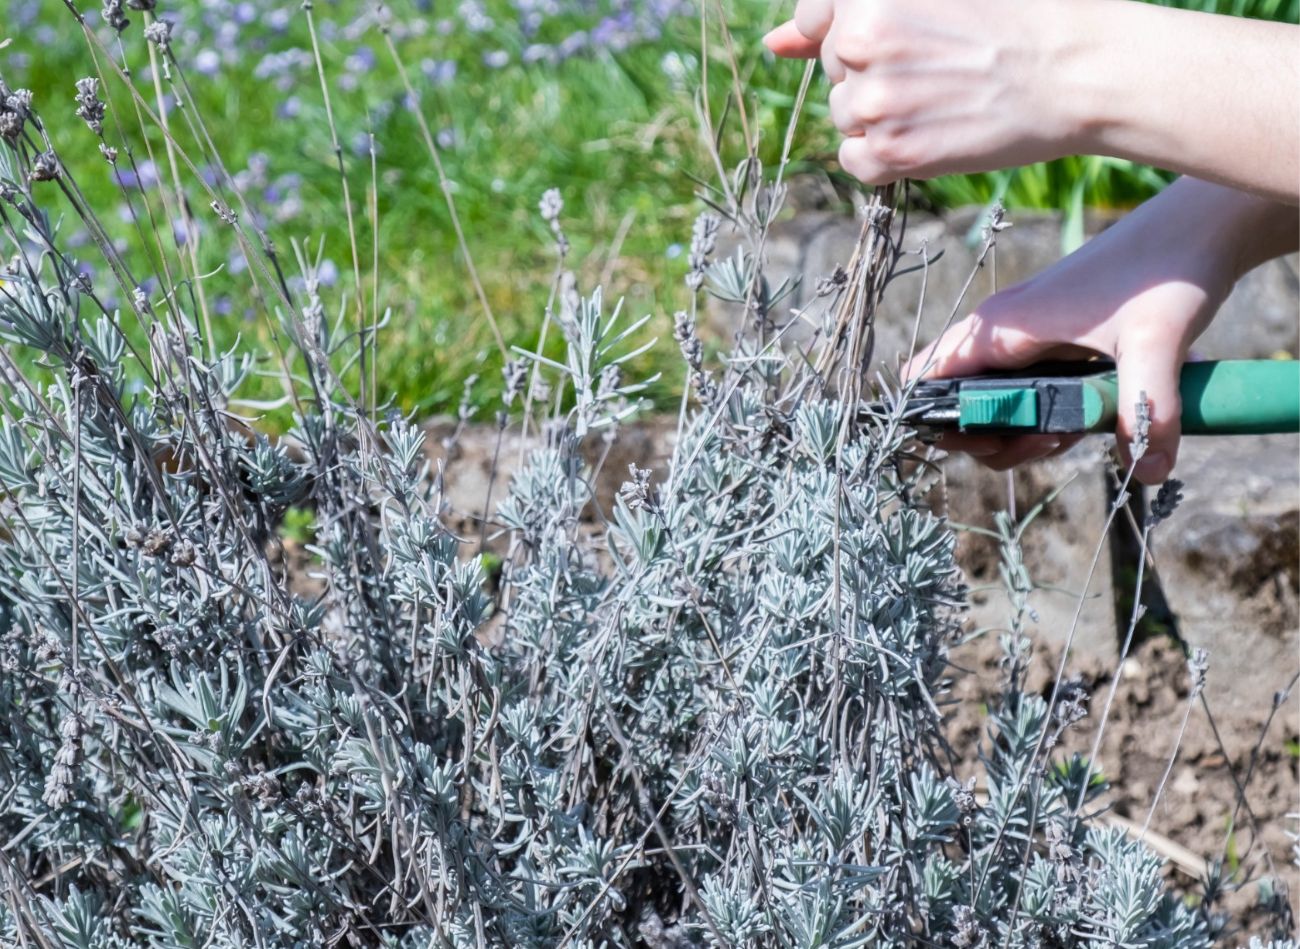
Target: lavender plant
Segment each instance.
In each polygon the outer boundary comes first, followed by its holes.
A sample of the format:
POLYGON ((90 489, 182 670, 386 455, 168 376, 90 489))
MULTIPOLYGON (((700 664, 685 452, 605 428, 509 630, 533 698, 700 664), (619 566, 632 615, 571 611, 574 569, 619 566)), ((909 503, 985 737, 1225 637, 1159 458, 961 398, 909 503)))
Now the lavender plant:
MULTIPOLYGON (((584 443, 611 436, 635 409, 644 382, 624 379, 641 325, 567 273, 559 196, 542 201, 560 256, 554 320, 568 347, 563 362, 521 349, 507 368, 507 408, 527 390, 520 426, 541 433, 486 526, 504 566, 489 584, 483 557, 448 528, 440 478, 429 476, 422 429, 397 416, 382 418, 344 380, 373 339, 305 253, 296 288, 240 211, 239 183, 228 175, 212 189, 210 226, 231 228, 250 257, 249 285, 271 323, 294 425, 274 440, 242 414, 241 389, 261 368, 247 355, 209 352, 182 253, 149 291, 108 240, 92 244, 126 308, 109 308, 47 211, 56 196, 101 234, 28 96, 5 88, 0 123, 0 227, 14 255, 0 287, 4 396, 0 403, 0 939, 6 944, 90 947, 295 946, 1208 946, 1212 921, 1163 890, 1159 862, 1143 845, 1088 819, 1102 786, 1086 759, 1053 757, 1059 736, 1085 713, 1085 696, 1064 687, 1049 700, 1026 690, 1018 626, 1007 638, 1008 667, 973 783, 955 780, 957 753, 943 741, 943 704, 964 598, 949 528, 919 501, 928 471, 898 410, 865 410, 861 396, 874 309, 899 258, 891 192, 875 194, 857 255, 802 315, 823 325, 808 355, 790 355, 776 305, 789 289, 765 280, 761 247, 784 192, 750 157, 708 197, 718 214, 696 224, 689 287, 735 301, 753 324, 721 366, 709 366, 689 312, 674 325, 691 377, 671 458, 661 471, 635 467, 610 511, 597 504, 584 443), (287 562, 275 528, 290 507, 315 510, 311 565, 287 562), (743 235, 735 258, 712 261, 720 226, 743 235)), ((76 85, 78 115, 100 122, 93 81, 76 85)), ((1011 531, 1004 546, 1009 576, 1022 567, 1011 531)))

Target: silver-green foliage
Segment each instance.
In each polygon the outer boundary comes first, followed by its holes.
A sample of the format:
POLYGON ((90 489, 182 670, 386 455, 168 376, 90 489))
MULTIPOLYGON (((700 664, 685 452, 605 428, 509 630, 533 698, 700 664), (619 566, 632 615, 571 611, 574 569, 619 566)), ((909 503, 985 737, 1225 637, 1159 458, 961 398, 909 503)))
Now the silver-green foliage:
MULTIPOLYGON (((0 146, 0 220, 16 254, 0 295, 5 385, 0 431, 0 891, 0 943, 70 946, 632 946, 1196 946, 1208 943, 1206 920, 1163 891, 1156 858, 1117 831, 1094 828, 1077 809, 1088 768, 1050 756, 1077 696, 1050 708, 1011 672, 992 711, 976 783, 960 783, 942 732, 942 706, 963 599, 949 528, 917 501, 925 467, 906 460, 906 429, 890 416, 860 418, 817 377, 774 345, 745 344, 716 375, 702 367, 690 318, 677 321, 701 403, 685 413, 669 464, 654 474, 637 469, 607 514, 595 501, 589 451, 625 418, 638 388, 618 378, 629 347, 596 291, 563 320, 568 359, 533 364, 555 395, 540 446, 513 478, 490 529, 505 557, 497 579, 444 524, 441 479, 429 477, 419 429, 400 420, 374 426, 335 371, 355 341, 329 326, 313 280, 276 310, 296 379, 296 424, 283 439, 259 437, 234 414, 248 360, 204 357, 183 295, 131 294, 130 312, 105 312, 43 213, 42 144, 20 136, 0 146), (311 564, 289 575, 274 530, 290 506, 311 507, 318 525, 311 564), (46 370, 22 373, 13 358, 20 350, 46 370)), ((769 319, 769 294, 751 248, 734 299, 769 319)), ((780 203, 745 167, 731 217, 780 203)))

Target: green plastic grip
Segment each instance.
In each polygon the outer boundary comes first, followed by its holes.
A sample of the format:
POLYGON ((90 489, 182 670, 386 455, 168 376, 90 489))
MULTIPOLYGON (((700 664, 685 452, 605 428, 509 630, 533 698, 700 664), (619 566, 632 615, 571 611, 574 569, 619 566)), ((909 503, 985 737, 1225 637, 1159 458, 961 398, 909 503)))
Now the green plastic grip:
MULTIPOLYGON (((1180 381, 1183 434, 1262 434, 1300 431, 1300 360, 1226 360, 1188 363, 1183 366, 1180 381)), ((1085 393, 1086 428, 1093 431, 1113 431, 1118 396, 1115 372, 1111 371, 1083 380, 1090 391, 1085 393)))

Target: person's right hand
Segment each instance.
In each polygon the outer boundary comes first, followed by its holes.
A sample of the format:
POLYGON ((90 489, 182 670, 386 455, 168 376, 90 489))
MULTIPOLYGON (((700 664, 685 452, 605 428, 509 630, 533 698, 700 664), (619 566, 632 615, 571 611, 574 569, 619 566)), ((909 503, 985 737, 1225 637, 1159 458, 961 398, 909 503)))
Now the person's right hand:
MULTIPOLYGON (((955 377, 1023 367, 1034 363, 1104 356, 1117 362, 1119 414, 1116 443, 1126 465, 1136 429, 1138 404, 1144 392, 1150 414, 1149 446, 1133 472, 1139 481, 1157 485, 1169 476, 1177 457, 1181 432, 1179 374, 1192 342, 1205 330, 1241 272, 1297 245, 1297 227, 1294 209, 1223 187, 1184 178, 1073 253, 1034 278, 991 297, 908 362, 902 376, 955 377)), ((1063 449, 1077 440, 1053 435, 1006 437, 955 434, 943 437, 941 448, 968 452, 995 468, 1006 468, 1063 449)))

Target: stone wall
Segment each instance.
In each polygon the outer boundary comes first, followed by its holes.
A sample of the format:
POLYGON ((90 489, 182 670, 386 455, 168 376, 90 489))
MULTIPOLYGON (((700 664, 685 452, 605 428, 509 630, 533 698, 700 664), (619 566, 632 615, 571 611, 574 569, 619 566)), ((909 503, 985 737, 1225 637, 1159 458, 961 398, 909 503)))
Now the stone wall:
MULTIPOLYGON (((1022 212, 1011 215, 1012 226, 999 234, 997 243, 978 270, 980 209, 970 208, 939 216, 912 213, 900 238, 906 265, 917 265, 927 258, 933 260, 924 270, 898 276, 888 290, 877 320, 877 366, 907 356, 918 306, 922 302, 918 341, 922 345, 937 336, 952 315, 960 319, 997 288, 1009 288, 1046 268, 1061 257, 1060 215, 1049 212, 1022 212), (963 299, 962 290, 971 281, 963 299)), ((1204 358, 1264 358, 1300 352, 1300 321, 1297 316, 1300 263, 1294 255, 1261 266, 1241 281, 1210 328, 1196 344, 1195 353, 1204 358)), ((765 250, 768 277, 774 286, 787 278, 799 280, 797 290, 780 305, 786 313, 808 306, 818 280, 848 263, 861 229, 861 222, 849 215, 825 211, 808 211, 776 224, 769 233, 765 250)), ((738 307, 713 301, 708 308, 708 326, 719 340, 730 339, 741 319, 738 307)), ((1089 216, 1084 232, 1092 235, 1112 222, 1113 217, 1089 216)), ((724 256, 735 247, 723 233, 718 256, 724 256)), ((811 325, 789 332, 791 341, 807 337, 811 325)))

